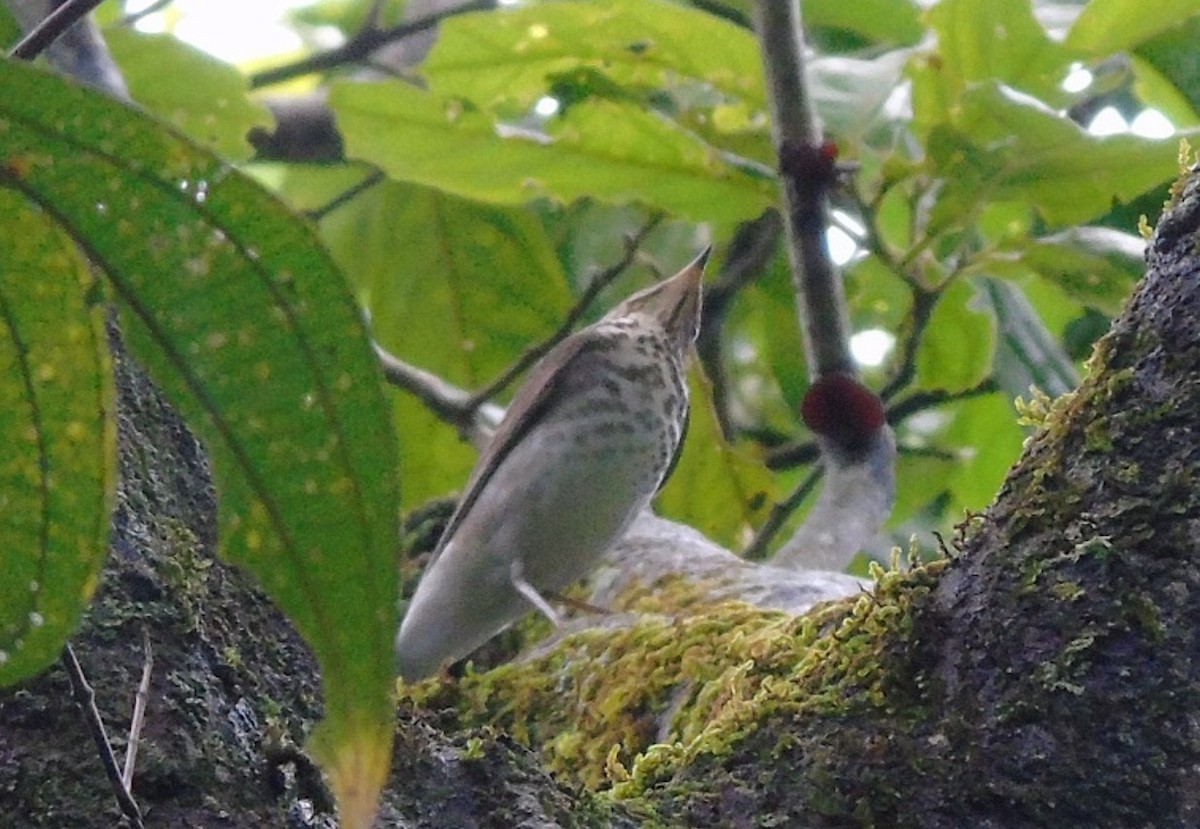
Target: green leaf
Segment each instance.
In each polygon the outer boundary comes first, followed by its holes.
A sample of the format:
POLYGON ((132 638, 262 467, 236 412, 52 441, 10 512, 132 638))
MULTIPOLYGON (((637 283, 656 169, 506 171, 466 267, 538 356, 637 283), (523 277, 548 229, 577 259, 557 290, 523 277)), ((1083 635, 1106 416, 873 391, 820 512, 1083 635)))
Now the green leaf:
POLYGON ((733 222, 752 218, 775 201, 774 182, 733 166, 707 145, 665 119, 636 107, 592 98, 573 107, 549 135, 518 133, 503 138, 491 118, 458 102, 444 101, 400 82, 335 84, 329 96, 350 156, 373 162, 395 179, 423 184, 460 196, 498 204, 519 205, 544 195, 566 203, 585 196, 612 203, 639 202, 697 220, 733 222))
POLYGON ((1049 236, 1028 240, 1019 246, 1022 263, 1044 278, 1056 284, 1072 297, 1111 316, 1118 312, 1144 270, 1144 256, 1145 244, 1140 237, 1103 227, 1082 226, 1071 228, 1049 236))
POLYGON ((1108 212, 1114 199, 1128 200, 1177 175, 1177 139, 1157 141, 1130 134, 1097 137, 1031 98, 996 84, 979 84, 964 95, 954 129, 936 130, 929 143, 929 159, 936 176, 946 181, 935 214, 934 225, 956 224, 985 201, 1012 201, 1035 205, 1053 225, 1080 223, 1108 212))
POLYGON ((104 339, 102 308, 89 300, 94 278, 70 239, 11 190, 0 188, 0 329, 0 441, 6 447, 0 465, 0 637, 0 687, 38 673, 57 658, 95 590, 106 551, 116 467, 111 367, 104 339))
POLYGON ((1106 57, 1115 52, 1132 48, 1162 32, 1173 29, 1200 13, 1200 0, 1090 0, 1083 8, 1065 40, 1067 46, 1098 57, 1106 57))
POLYGON ((759 523, 776 497, 771 474, 761 462, 728 443, 723 436, 713 407, 711 390, 708 381, 696 367, 688 374, 691 405, 688 432, 679 462, 672 476, 657 498, 657 507, 664 515, 694 527, 718 542, 730 547, 741 547, 748 529, 759 523))
POLYGON ((150 112, 175 126, 194 140, 231 159, 245 159, 251 154, 246 137, 252 128, 271 126, 272 119, 265 106, 250 99, 244 76, 236 69, 168 35, 150 35, 119 27, 105 32, 106 43, 120 66, 133 99, 150 112))
POLYGON ((993 502, 1010 468, 1022 450, 1025 434, 1019 426, 1012 399, 1002 392, 959 401, 944 409, 953 416, 944 436, 944 442, 961 447, 958 464, 944 476, 944 484, 953 497, 952 504, 955 518, 964 510, 978 511, 993 502))
POLYGON ((954 99, 973 82, 998 81, 1047 100, 1053 100, 1062 94, 1060 83, 1075 56, 1052 39, 1033 16, 1030 0, 943 0, 928 11, 928 23, 937 37, 937 58, 933 66, 938 80, 954 99))
POLYGON ((972 388, 985 379, 991 370, 996 341, 995 319, 986 311, 978 310, 974 301, 975 289, 969 280, 957 279, 949 285, 939 298, 917 351, 917 382, 921 388, 942 390, 953 393, 972 388))
POLYGON ((584 67, 599 69, 620 84, 652 88, 672 87, 682 79, 701 81, 730 96, 750 98, 758 109, 765 108, 761 63, 754 34, 724 20, 683 5, 655 0, 610 0, 604 3, 542 3, 458 16, 443 23, 438 43, 422 68, 435 92, 441 95, 466 98, 485 108, 504 99, 527 105, 549 91, 548 78, 584 67))
POLYGON ((876 42, 915 45, 924 33, 920 20, 920 9, 917 4, 903 0, 857 0, 853 3, 848 3, 843 0, 804 0, 802 5, 805 28, 817 26, 849 30, 876 42))
MULTIPOLYGON (((1175 87, 1178 92, 1188 100, 1193 111, 1200 111, 1200 61, 1196 61, 1195 44, 1200 36, 1200 17, 1193 17, 1182 24, 1166 29, 1153 38, 1140 44, 1136 54, 1140 61, 1134 61, 1133 66, 1140 84, 1147 73, 1142 72, 1139 64, 1143 61, 1151 66, 1175 87)), ((1195 118, 1175 121, 1181 125, 1190 125, 1195 123, 1195 118)))
POLYGON ((1174 125, 1193 126, 1200 122, 1200 118, 1193 102, 1184 90, 1152 63, 1136 55, 1129 55, 1128 60, 1134 76, 1134 89, 1139 99, 1148 107, 1156 109, 1174 125))
POLYGON ((22 193, 86 250, 91 263, 103 271, 123 309, 123 326, 130 346, 204 440, 213 457, 224 555, 254 574, 309 642, 323 671, 325 716, 314 745, 338 795, 344 825, 365 827, 387 773, 392 740, 393 637, 397 626, 395 548, 398 539, 395 444, 379 375, 360 315, 339 273, 308 229, 274 198, 218 158, 118 103, 21 64, 0 65, 4 96, 0 104, 0 183, 22 193))
POLYGON ((826 57, 812 61, 809 65, 808 77, 812 95, 822 121, 840 141, 860 140, 874 128, 887 120, 885 105, 901 82, 909 58, 908 53, 896 50, 871 60, 864 60, 841 57, 826 57))
MULTIPOLYGON (((323 222, 322 231, 330 249, 369 306, 375 335, 383 346, 402 359, 470 390, 491 382, 526 349, 556 330, 572 304, 567 278, 540 221, 527 210, 481 204, 416 185, 388 183, 373 189, 323 222), (420 232, 409 233, 397 244, 397 228, 421 228, 420 232)), ((406 504, 414 505, 462 486, 473 463, 474 453, 452 430, 433 420, 425 407, 402 395, 396 406, 397 428, 406 446, 403 483, 406 504)))

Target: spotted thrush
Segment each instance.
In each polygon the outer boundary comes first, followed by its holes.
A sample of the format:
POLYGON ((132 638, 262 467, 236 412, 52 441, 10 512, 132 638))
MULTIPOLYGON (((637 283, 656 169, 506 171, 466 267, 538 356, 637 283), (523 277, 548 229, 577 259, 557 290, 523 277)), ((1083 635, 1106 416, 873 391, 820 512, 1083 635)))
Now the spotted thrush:
POLYGON ((702 274, 709 250, 677 274, 626 299, 602 319, 559 343, 532 370, 472 473, 467 489, 445 530, 404 617, 395 643, 400 674, 408 681, 426 677, 445 662, 461 658, 531 610, 538 609, 557 623, 557 615, 547 599, 590 572, 654 495, 673 467, 686 428, 689 404, 685 373, 686 358, 699 329, 702 274))

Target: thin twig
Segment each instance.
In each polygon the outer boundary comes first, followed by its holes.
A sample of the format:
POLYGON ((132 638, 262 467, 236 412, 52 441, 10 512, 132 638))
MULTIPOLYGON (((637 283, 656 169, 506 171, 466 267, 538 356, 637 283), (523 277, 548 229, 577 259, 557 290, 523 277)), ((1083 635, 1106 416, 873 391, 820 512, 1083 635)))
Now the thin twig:
POLYGON ((385 29, 376 28, 373 20, 368 19, 367 25, 342 45, 326 51, 316 53, 298 61, 252 74, 248 80, 250 88, 254 89, 278 83, 298 77, 361 61, 383 45, 433 28, 446 19, 470 12, 490 10, 496 5, 496 0, 473 0, 469 2, 385 29))
POLYGON ((131 28, 144 18, 163 10, 172 4, 175 0, 156 0, 144 8, 138 11, 128 14, 121 19, 118 24, 120 27, 131 28))
POLYGON ((471 401, 472 407, 478 407, 509 385, 512 381, 549 352, 555 345, 569 335, 595 298, 633 263, 644 240, 662 221, 663 213, 654 213, 636 233, 626 239, 624 254, 620 260, 593 277, 556 331, 543 341, 530 347, 512 364, 493 381, 472 395, 471 401))
POLYGON ((331 213, 343 206, 364 192, 383 182, 387 177, 382 171, 374 170, 367 177, 336 196, 322 206, 307 211, 303 214, 308 218, 318 222, 322 220, 331 213))
POLYGON ((750 560, 760 560, 766 558, 769 545, 790 516, 813 490, 823 474, 823 468, 819 466, 814 468, 788 498, 773 506, 765 521, 743 553, 743 558, 750 560))
POLYGON ((64 648, 60 660, 66 671, 72 687, 73 697, 83 713, 97 747, 100 758, 122 813, 127 817, 134 829, 144 829, 141 812, 130 791, 124 783, 107 736, 101 715, 95 703, 95 692, 88 682, 69 642, 64 648))
POLYGON ((1000 390, 996 378, 989 376, 974 386, 955 392, 940 390, 919 391, 893 404, 888 410, 888 418, 890 422, 897 423, 923 411, 949 403, 979 397, 1000 390))
POLYGON ((68 0, 55 9, 23 38, 17 44, 9 53, 9 58, 30 61, 36 58, 71 27, 102 2, 102 0, 68 0))
POLYGON ((471 394, 431 373, 411 365, 392 354, 375 342, 374 348, 387 380, 394 385, 413 394, 440 419, 456 427, 461 433, 468 434, 474 427, 475 410, 479 407, 472 404, 471 394))
POLYGON ((775 252, 783 226, 777 210, 770 209, 756 219, 739 226, 729 247, 719 278, 705 290, 700 331, 696 347, 703 368, 710 381, 714 407, 721 430, 726 439, 734 439, 735 429, 729 403, 729 384, 722 358, 723 328, 733 302, 741 291, 763 272, 775 252))
POLYGON ((122 781, 126 791, 131 791, 134 772, 142 727, 144 722, 146 706, 148 701, 153 665, 153 654, 148 629, 143 626, 143 667, 141 679, 136 692, 127 745, 122 781))
POLYGON ((920 344, 941 292, 921 288, 914 282, 909 282, 912 296, 912 308, 910 314, 910 326, 904 341, 902 352, 893 375, 880 391, 880 399, 887 402, 911 383, 916 374, 916 362, 920 344))

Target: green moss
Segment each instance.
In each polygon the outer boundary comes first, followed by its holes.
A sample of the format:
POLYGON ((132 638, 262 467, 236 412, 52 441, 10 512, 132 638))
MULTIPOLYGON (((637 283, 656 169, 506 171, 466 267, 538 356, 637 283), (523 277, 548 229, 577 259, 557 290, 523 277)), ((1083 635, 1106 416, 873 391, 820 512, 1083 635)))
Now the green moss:
POLYGON ((1086 591, 1078 582, 1069 580, 1067 581, 1062 581, 1054 585, 1052 592, 1056 597, 1064 601, 1070 602, 1082 598, 1086 595, 1086 591))
POLYGON ((927 599, 945 563, 939 560, 907 572, 877 570, 875 592, 820 606, 800 618, 739 603, 701 604, 702 587, 678 582, 626 597, 639 614, 636 623, 622 629, 594 629, 568 636, 540 658, 467 675, 458 680, 436 679, 402 689, 402 694, 423 709, 454 709, 461 727, 494 726, 541 750, 551 770, 593 789, 609 789, 619 798, 633 798, 699 755, 719 756, 775 718, 808 711, 837 713, 867 707, 893 712, 922 704, 911 695, 915 684, 897 680, 911 630, 911 606, 927 599), (675 613, 676 607, 695 601, 691 611, 675 613))

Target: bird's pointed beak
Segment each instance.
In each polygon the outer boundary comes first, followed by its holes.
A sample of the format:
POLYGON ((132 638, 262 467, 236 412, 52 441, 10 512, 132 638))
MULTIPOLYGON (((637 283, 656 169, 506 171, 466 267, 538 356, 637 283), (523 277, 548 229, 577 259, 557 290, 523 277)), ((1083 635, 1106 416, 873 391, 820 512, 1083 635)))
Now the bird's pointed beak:
POLYGON ((663 292, 658 310, 658 315, 663 328, 685 348, 696 339, 699 331, 702 296, 702 277, 712 249, 709 245, 692 262, 671 278, 662 283, 663 292))
POLYGON ((609 315, 613 317, 638 312, 652 315, 683 351, 695 340, 699 329, 702 289, 701 285, 705 266, 711 254, 710 245, 694 260, 675 275, 627 299, 609 315))

